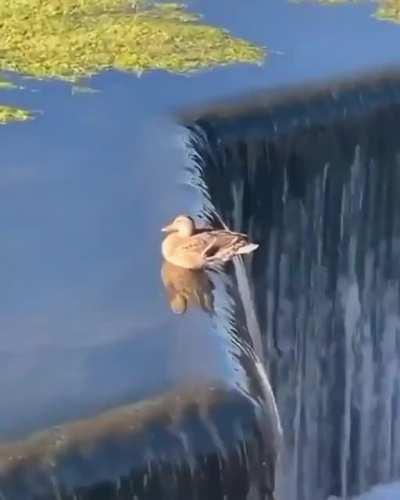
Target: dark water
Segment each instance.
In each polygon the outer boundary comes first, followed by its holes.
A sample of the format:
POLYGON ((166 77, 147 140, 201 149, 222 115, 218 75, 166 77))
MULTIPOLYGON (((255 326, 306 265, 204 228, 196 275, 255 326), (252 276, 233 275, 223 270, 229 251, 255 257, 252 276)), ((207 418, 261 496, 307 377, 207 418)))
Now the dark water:
MULTIPOLYGON (((260 374, 243 375, 249 368, 240 356, 232 333, 221 312, 213 318, 194 307, 183 317, 172 314, 160 278, 159 228, 177 212, 195 212, 202 202, 198 191, 183 185, 187 153, 184 131, 175 124, 174 111, 255 90, 333 77, 398 62, 399 26, 371 19, 374 5, 366 4, 331 7, 258 0, 249 5, 239 0, 220 2, 198 0, 189 3, 190 7, 203 13, 207 22, 219 25, 272 50, 263 67, 235 66, 216 69, 188 77, 152 72, 140 77, 112 72, 95 77, 88 83, 100 93, 72 95, 70 87, 60 83, 24 81, 27 90, 2 94, 2 101, 44 111, 42 116, 30 123, 1 128, 2 162, 0 174, 1 283, 0 321, 1 401, 0 438, 6 442, 27 438, 32 432, 84 418, 95 418, 99 412, 160 396, 185 384, 201 383, 206 388, 217 382, 242 394, 257 394, 251 384, 260 374)), ((216 304, 228 302, 221 310, 232 309, 232 294, 222 278, 217 278, 216 304)))
POLYGON ((305 92, 273 98, 266 94, 241 107, 211 109, 191 125, 194 165, 208 187, 209 202, 236 230, 249 232, 253 240, 261 243, 261 248, 247 264, 263 339, 265 359, 281 418, 284 436, 278 489, 284 499, 325 499, 332 495, 342 498, 365 491, 374 484, 392 481, 400 476, 399 435, 399 294, 399 148, 397 135, 400 104, 399 72, 377 80, 374 76, 347 86, 330 86, 318 92, 305 92))

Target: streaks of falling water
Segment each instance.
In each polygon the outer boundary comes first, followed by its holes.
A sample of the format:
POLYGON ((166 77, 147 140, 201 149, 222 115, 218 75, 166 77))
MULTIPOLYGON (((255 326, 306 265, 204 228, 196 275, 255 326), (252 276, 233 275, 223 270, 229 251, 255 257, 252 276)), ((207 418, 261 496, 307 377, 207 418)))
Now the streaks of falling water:
POLYGON ((258 111, 234 110, 221 113, 211 111, 190 125, 193 166, 205 187, 205 199, 213 204, 229 226, 250 233, 253 240, 262 243, 253 260, 247 261, 247 272, 252 277, 250 285, 263 335, 264 352, 282 421, 284 444, 281 460, 282 498, 293 500, 324 500, 331 495, 347 498, 368 489, 371 485, 400 478, 400 450, 395 444, 400 441, 400 202, 400 166, 397 134, 400 112, 400 85, 389 78, 371 86, 367 80, 341 90, 332 101, 330 91, 313 97, 312 92, 291 101, 287 95, 258 111), (290 113, 303 117, 290 126, 290 113))
MULTIPOLYGON (((360 147, 356 147, 348 178, 340 193, 339 237, 337 242, 338 264, 337 286, 331 300, 326 294, 325 270, 320 267, 324 225, 319 215, 327 212, 323 202, 329 197, 322 176, 316 178, 305 201, 306 209, 302 214, 301 233, 309 236, 314 245, 310 248, 302 235, 301 245, 300 270, 308 269, 308 275, 301 273, 298 280, 309 285, 304 300, 300 299, 294 315, 296 337, 295 348, 295 381, 289 382, 295 395, 294 424, 291 432, 294 436, 292 472, 295 482, 294 498, 305 499, 314 497, 315 489, 329 469, 320 464, 321 454, 329 453, 336 441, 341 443, 340 448, 333 451, 338 457, 331 462, 340 465, 340 493, 343 500, 352 492, 365 490, 373 482, 388 481, 399 474, 398 459, 393 459, 392 443, 400 436, 395 436, 393 426, 396 422, 393 401, 398 399, 396 376, 399 372, 395 340, 399 322, 398 307, 398 288, 393 281, 383 278, 384 266, 374 268, 374 280, 367 285, 357 272, 361 255, 366 266, 383 254, 386 243, 380 240, 375 251, 378 255, 370 256, 375 250, 362 248, 361 236, 365 213, 370 214, 378 207, 365 204, 375 201, 370 195, 369 202, 363 200, 368 173, 373 178, 378 174, 372 162, 368 171, 361 166, 360 147), (324 342, 324 331, 332 333, 329 344, 324 342), (311 252, 315 257, 307 267, 306 261, 311 252), (312 219, 304 214, 315 214, 312 219), (397 468, 391 465, 397 461, 397 468)), ((278 365, 276 378, 278 399, 281 408, 287 408, 289 397, 279 385, 281 370, 278 365)), ((279 281, 284 284, 288 277, 280 273, 279 281)), ((273 298, 282 304, 282 297, 273 298)), ((280 338, 283 333, 278 324, 280 338)), ((364 277, 371 273, 361 273, 364 277)))

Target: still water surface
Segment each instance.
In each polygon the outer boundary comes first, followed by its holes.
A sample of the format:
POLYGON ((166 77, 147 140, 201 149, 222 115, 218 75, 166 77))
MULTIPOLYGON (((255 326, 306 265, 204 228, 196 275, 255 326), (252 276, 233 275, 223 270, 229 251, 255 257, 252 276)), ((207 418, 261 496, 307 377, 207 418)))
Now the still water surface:
POLYGON ((400 27, 372 19, 373 3, 334 7, 259 0, 248 3, 240 1, 192 0, 188 6, 204 14, 206 22, 226 27, 233 33, 267 47, 271 51, 263 67, 231 66, 184 77, 154 71, 140 77, 112 72, 95 77, 88 83, 100 93, 73 95, 67 84, 24 81, 27 90, 4 94, 2 101, 45 112, 31 123, 2 127, 2 165, 0 171, 0 231, 3 236, 0 248, 1 276, 0 326, 1 400, 0 439, 11 439, 51 425, 84 416, 90 416, 103 409, 158 394, 192 378, 233 380, 224 335, 218 335, 208 316, 197 309, 182 317, 172 314, 160 280, 160 227, 177 212, 194 211, 200 205, 196 191, 182 185, 185 156, 183 134, 174 124, 174 111, 251 90, 332 77, 399 62, 400 27))

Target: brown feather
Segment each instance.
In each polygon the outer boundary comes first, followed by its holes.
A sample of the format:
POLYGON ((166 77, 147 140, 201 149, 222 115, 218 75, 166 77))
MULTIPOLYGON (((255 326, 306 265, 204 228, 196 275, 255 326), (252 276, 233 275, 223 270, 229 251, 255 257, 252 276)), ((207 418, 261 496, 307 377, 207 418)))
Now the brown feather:
POLYGON ((165 259, 179 266, 190 269, 198 269, 212 263, 225 262, 238 254, 249 253, 256 249, 258 245, 250 243, 246 235, 240 233, 232 232, 228 230, 202 229, 195 228, 193 222, 191 227, 185 216, 180 216, 169 226, 173 232, 166 237, 162 245, 162 249, 165 259))

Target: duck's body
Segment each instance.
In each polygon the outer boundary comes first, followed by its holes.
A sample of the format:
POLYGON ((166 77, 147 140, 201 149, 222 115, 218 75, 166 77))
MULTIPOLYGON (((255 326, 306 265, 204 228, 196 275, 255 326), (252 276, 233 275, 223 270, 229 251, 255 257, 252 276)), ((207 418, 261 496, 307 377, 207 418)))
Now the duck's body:
POLYGON ((200 229, 195 227, 194 221, 190 217, 181 215, 177 217, 172 223, 162 230, 168 233, 162 244, 162 254, 167 261, 175 265, 188 269, 199 269, 228 261, 236 255, 245 254, 249 253, 255 250, 259 245, 250 243, 246 235, 228 230, 200 229))

